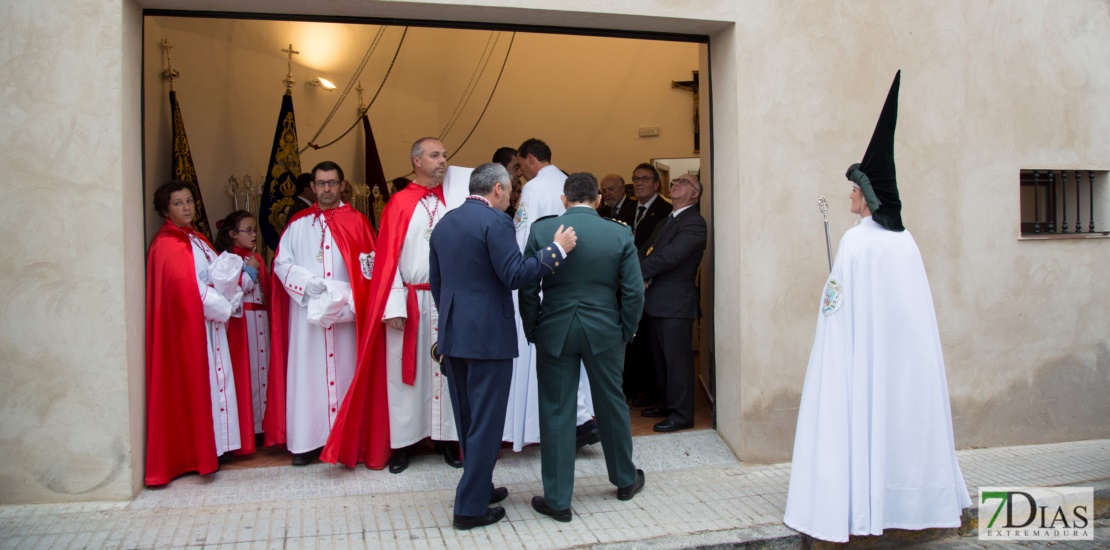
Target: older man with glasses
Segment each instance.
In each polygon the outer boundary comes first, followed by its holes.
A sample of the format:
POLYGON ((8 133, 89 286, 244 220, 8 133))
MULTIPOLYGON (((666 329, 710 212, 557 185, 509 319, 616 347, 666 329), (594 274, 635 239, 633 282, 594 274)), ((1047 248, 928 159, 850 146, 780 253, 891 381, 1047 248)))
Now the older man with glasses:
POLYGON ((656 384, 661 396, 656 406, 641 411, 642 416, 665 418, 652 428, 658 433, 692 428, 694 424, 694 393, 695 389, 692 338, 693 322, 700 314, 697 280, 698 269, 707 241, 707 226, 697 207, 703 190, 696 176, 686 174, 672 180, 670 193, 674 209, 640 250, 640 265, 645 284, 644 317, 649 325, 656 372, 656 384))
POLYGON ((367 218, 340 199, 345 183, 342 168, 334 162, 324 161, 315 166, 312 172, 317 203, 293 216, 281 237, 273 268, 272 335, 267 407, 263 426, 267 445, 285 443, 294 456, 293 465, 306 465, 313 460, 328 438, 357 365, 370 360, 364 349, 358 345, 366 324, 355 322, 355 314, 366 310, 370 301, 369 286, 375 241, 367 218))

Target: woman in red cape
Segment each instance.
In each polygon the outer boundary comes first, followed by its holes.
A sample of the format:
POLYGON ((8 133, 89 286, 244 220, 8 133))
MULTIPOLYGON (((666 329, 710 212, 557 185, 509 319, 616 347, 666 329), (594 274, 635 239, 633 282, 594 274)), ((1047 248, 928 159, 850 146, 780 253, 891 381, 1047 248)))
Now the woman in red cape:
MULTIPOLYGON (((218 469, 218 455, 212 403, 206 322, 194 258, 194 244, 211 249, 204 237, 192 230, 193 196, 189 183, 169 182, 156 191, 154 200, 155 210, 167 219, 152 241, 148 254, 146 310, 146 381, 147 437, 145 484, 151 486, 163 485, 186 472, 212 473, 218 469)), ((238 448, 238 433, 225 433, 230 447, 238 448)), ((227 390, 234 396, 233 383, 227 390)))

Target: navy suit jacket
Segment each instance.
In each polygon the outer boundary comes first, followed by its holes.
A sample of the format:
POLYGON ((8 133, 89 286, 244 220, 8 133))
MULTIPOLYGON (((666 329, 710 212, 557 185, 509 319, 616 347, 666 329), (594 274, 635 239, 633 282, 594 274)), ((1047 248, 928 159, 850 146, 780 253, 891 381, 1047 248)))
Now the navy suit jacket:
POLYGON ((437 352, 446 356, 473 359, 510 359, 518 357, 518 348, 512 290, 540 280, 542 276, 557 269, 554 262, 564 259, 555 246, 556 258, 544 257, 539 253, 523 259, 517 244, 512 220, 502 211, 490 207, 477 199, 468 199, 458 208, 447 213, 436 226, 430 240, 430 290, 439 311, 437 352))

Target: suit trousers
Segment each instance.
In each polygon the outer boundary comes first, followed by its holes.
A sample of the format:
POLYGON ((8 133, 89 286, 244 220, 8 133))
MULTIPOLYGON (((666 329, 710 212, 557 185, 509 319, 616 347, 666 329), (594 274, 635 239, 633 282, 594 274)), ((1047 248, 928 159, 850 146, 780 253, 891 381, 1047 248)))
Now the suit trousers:
POLYGON ((633 340, 627 344, 625 366, 623 377, 623 386, 626 397, 630 399, 644 398, 650 401, 663 400, 656 388, 656 361, 653 354, 653 344, 651 334, 651 328, 646 316, 642 316, 633 340))
POLYGON ((688 423, 694 421, 694 394, 695 388, 692 340, 693 319, 681 318, 662 318, 646 316, 650 321, 656 369, 656 383, 663 397, 661 406, 672 411, 669 418, 676 423, 688 423))
POLYGON ((545 501, 553 509, 562 510, 570 507, 574 481, 576 403, 580 374, 580 365, 584 364, 590 385, 609 481, 619 488, 630 485, 635 481, 636 467, 632 460, 632 444, 629 412, 621 387, 625 345, 619 344, 597 354, 592 353, 585 329, 575 317, 571 322, 561 354, 557 357, 540 352, 537 357, 537 369, 540 424, 541 467, 545 501))
POLYGON ((457 487, 454 508, 455 515, 478 516, 486 514, 493 490, 492 475, 500 450, 512 377, 512 359, 484 360, 446 357, 445 368, 464 466, 462 476, 457 487))

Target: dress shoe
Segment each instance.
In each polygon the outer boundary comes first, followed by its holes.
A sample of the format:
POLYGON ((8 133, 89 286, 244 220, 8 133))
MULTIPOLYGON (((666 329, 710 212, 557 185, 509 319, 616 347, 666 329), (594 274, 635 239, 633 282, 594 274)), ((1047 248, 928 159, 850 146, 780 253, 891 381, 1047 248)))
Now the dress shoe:
POLYGON ((322 448, 317 449, 302 453, 294 453, 292 457, 292 466, 305 466, 312 463, 320 455, 322 448))
POLYGON ((630 400, 631 406, 639 408, 644 407, 652 407, 656 405, 656 400, 640 397, 642 398, 635 398, 630 400))
POLYGON ((600 437, 596 422, 591 419, 585 423, 576 427, 576 450, 585 446, 595 444, 600 442, 600 437))
POLYGON ((458 443, 450 442, 435 442, 435 452, 442 455, 445 463, 454 468, 462 468, 464 463, 460 455, 458 443))
POLYGON ((672 411, 668 409, 656 406, 643 409, 640 413, 642 417, 651 418, 659 418, 666 417, 670 415, 672 411))
POLYGON ((399 449, 395 449, 389 461, 389 472, 395 474, 399 474, 409 467, 411 455, 411 449, 407 447, 399 449))
POLYGON ((505 487, 497 487, 492 491, 490 499, 490 504, 498 503, 506 499, 509 493, 508 489, 505 487))
POLYGON ((539 513, 549 516, 558 521, 563 522, 570 522, 572 519, 572 513, 570 508, 563 510, 556 510, 547 505, 543 496, 534 496, 532 500, 532 507, 539 513))
POLYGON ((479 516, 470 516, 454 515, 453 521, 453 525, 456 529, 465 530, 490 525, 499 521, 505 517, 505 511, 503 507, 499 506, 495 506, 487 509, 486 514, 479 516))
POLYGON ((669 418, 654 425, 653 431, 658 432, 673 432, 675 431, 693 428, 695 422, 691 421, 683 423, 681 422, 676 422, 669 418))
POLYGON ((645 476, 643 470, 637 469, 635 479, 631 485, 624 487, 618 488, 617 493, 617 498, 622 501, 627 501, 632 499, 636 494, 642 490, 646 482, 645 476))

